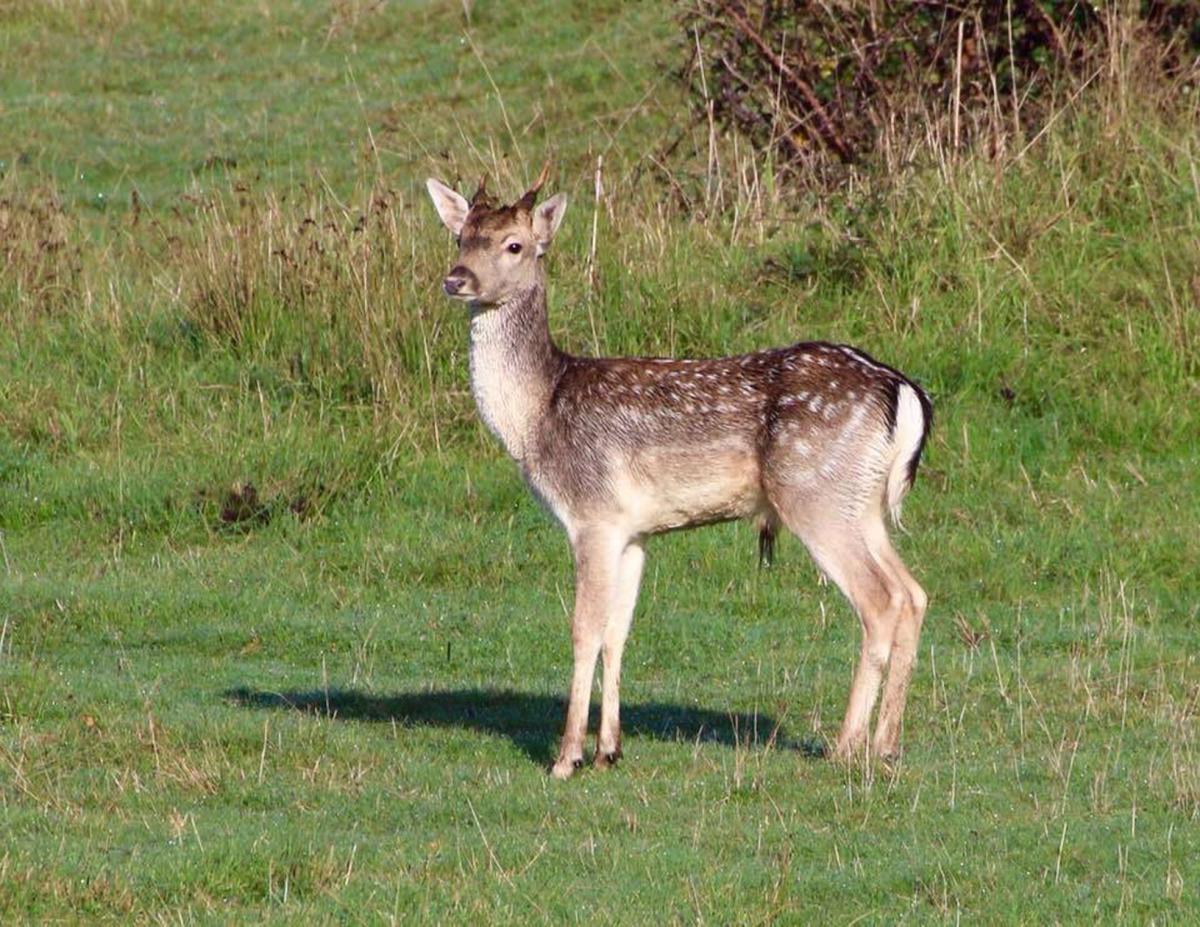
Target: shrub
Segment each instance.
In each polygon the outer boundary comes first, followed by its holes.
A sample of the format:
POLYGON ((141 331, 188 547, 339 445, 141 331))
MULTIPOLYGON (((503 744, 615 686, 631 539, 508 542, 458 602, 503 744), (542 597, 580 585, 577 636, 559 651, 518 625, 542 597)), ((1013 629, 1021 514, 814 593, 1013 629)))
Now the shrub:
POLYGON ((1006 3, 940 0, 888 3, 727 0, 694 0, 682 16, 690 55, 681 73, 700 118, 746 135, 758 150, 770 154, 785 173, 825 187, 848 177, 852 166, 880 163, 892 172, 924 153, 942 156, 973 144, 1001 154, 1044 125, 1062 100, 1107 74, 1127 93, 1130 77, 1164 79, 1177 88, 1194 86, 1200 39, 1200 0, 1151 0, 1120 6, 1057 0, 1012 0, 1006 3))

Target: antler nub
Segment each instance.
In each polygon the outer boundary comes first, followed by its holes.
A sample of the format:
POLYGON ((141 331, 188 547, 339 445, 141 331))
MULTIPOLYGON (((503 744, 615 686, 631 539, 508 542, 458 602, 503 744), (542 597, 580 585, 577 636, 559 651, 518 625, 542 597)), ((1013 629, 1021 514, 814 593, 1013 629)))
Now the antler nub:
POLYGON ((478 187, 471 200, 471 206, 482 205, 486 205, 490 202, 490 198, 486 191, 487 174, 485 172, 481 177, 478 187))
POLYGON ((535 202, 538 193, 548 179, 551 163, 549 159, 547 159, 537 179, 534 183, 518 201, 517 206, 526 210, 531 210, 535 202))
POLYGON ((545 162, 537 179, 528 192, 536 194, 543 186, 548 179, 551 163, 548 158, 545 162))

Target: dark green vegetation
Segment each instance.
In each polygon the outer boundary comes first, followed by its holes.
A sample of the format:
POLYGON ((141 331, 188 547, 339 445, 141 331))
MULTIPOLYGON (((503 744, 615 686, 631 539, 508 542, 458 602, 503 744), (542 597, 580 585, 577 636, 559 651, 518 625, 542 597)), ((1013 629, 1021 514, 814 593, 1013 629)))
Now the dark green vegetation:
POLYGON ((1150 81, 1188 83, 1200 60, 1200 0, 1142 0, 1120 3, 1080 3, 1075 0, 1030 0, 999 3, 988 0, 927 0, 886 3, 775 3, 740 0, 694 0, 684 5, 684 23, 695 41, 686 73, 694 101, 716 124, 744 132, 759 150, 771 150, 779 162, 811 179, 828 181, 847 174, 847 166, 874 162, 894 171, 912 157, 914 135, 926 151, 987 150, 1003 160, 1009 144, 1045 127, 1067 98, 1076 96, 1104 73, 1136 74, 1144 90, 1150 81), (1136 49, 1135 67, 1127 53, 1136 49))
POLYGON ((1194 112, 1154 106, 1127 61, 999 163, 972 157, 933 163, 887 188, 865 182, 822 202, 785 202, 742 147, 700 133, 654 167, 688 110, 664 72, 679 56, 670 15, 651 3, 570 13, 548 4, 474 5, 467 32, 459 4, 157 4, 6 4, 0 40, 0 919, 577 920, 756 922, 771 920, 1194 921, 1200 911, 1199 579, 1200 159, 1194 112), (517 190, 551 150, 572 204, 551 262, 553 326, 567 348, 615 353, 720 353, 811 337, 853 341, 920 379, 935 396, 939 422, 898 543, 932 597, 899 765, 843 768, 813 756, 839 723, 859 636, 853 617, 794 542, 783 538, 776 567, 757 573, 753 530, 736 524, 656 540, 625 664, 625 764, 560 785, 546 778, 568 679, 571 577, 566 544, 474 417, 465 375, 465 318, 437 292, 453 252, 419 185, 428 172, 517 190), (595 208, 593 169, 603 153, 606 198, 595 208))

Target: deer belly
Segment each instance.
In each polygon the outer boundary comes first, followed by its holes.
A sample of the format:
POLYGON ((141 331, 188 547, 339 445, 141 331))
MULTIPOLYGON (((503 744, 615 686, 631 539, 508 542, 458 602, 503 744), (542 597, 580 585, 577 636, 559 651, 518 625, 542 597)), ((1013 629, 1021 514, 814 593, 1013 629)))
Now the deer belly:
POLYGON ((631 531, 652 533, 701 524, 747 517, 761 509, 762 497, 757 453, 739 445, 680 449, 664 448, 641 452, 613 467, 610 477, 615 502, 631 531))

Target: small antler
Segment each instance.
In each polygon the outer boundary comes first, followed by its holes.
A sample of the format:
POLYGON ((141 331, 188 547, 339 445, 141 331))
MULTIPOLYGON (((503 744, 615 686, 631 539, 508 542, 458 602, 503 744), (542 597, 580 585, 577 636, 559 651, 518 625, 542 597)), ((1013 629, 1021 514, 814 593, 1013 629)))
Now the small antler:
POLYGON ((485 172, 481 177, 479 184, 476 191, 472 197, 470 204, 473 207, 479 205, 485 206, 490 204, 491 200, 486 191, 487 174, 485 172))
POLYGON ((537 179, 534 183, 518 201, 516 206, 527 211, 531 210, 536 201, 537 194, 548 179, 551 163, 549 159, 547 159, 537 179))

